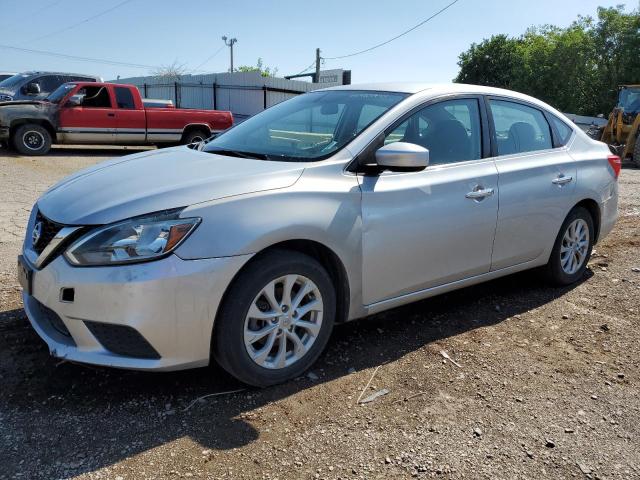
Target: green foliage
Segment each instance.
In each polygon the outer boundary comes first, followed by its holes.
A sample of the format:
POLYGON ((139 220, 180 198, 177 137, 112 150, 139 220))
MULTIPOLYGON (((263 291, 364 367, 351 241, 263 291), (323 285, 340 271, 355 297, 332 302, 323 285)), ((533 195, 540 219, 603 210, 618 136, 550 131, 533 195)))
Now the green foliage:
POLYGON ((587 115, 607 114, 616 103, 618 84, 640 84, 640 9, 628 13, 620 6, 613 8, 599 8, 597 21, 590 17, 579 17, 570 27, 562 28, 549 25, 530 29, 518 38, 511 38, 505 35, 496 35, 478 44, 474 44, 459 56, 460 71, 454 82, 492 86, 516 90, 539 98, 563 111, 587 115))
POLYGON ((278 71, 278 68, 273 68, 266 66, 264 66, 262 58, 258 58, 256 66, 248 66, 244 65, 237 68, 237 71, 242 72, 256 72, 260 73, 262 77, 275 77, 278 71))

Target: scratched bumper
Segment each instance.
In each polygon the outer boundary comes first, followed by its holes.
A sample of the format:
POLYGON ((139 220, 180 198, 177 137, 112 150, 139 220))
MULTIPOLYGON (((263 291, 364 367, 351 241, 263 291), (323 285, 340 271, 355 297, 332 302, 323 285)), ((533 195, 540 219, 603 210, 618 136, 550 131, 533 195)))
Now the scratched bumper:
POLYGON ((127 266, 80 268, 70 266, 61 256, 41 270, 34 272, 32 296, 23 292, 24 306, 32 326, 48 345, 53 356, 84 363, 140 370, 174 370, 207 365, 209 361, 211 335, 216 311, 224 290, 246 260, 246 256, 215 259, 183 260, 173 255, 159 261, 127 266), (122 325, 136 330, 158 353, 159 358, 139 358, 115 353, 106 348, 91 328, 92 321, 105 325, 122 325), (61 288, 74 288, 75 294, 73 302, 62 301, 61 288), (54 323, 50 321, 51 312, 58 317, 54 323))

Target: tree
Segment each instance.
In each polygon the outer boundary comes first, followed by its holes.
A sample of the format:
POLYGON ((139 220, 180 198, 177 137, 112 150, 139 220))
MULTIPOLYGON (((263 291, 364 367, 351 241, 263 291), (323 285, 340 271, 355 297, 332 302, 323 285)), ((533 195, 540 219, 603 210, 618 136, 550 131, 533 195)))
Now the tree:
POLYGON ((460 72, 454 81, 514 89, 540 98, 562 110, 580 114, 595 115, 609 112, 615 103, 618 84, 640 82, 640 9, 627 13, 622 6, 613 8, 599 8, 597 21, 590 17, 580 17, 566 29, 549 25, 531 28, 518 38, 511 38, 505 35, 497 35, 478 44, 474 44, 459 56, 460 72))
POLYGON ((256 72, 260 73, 264 77, 276 77, 278 70, 278 68, 272 68, 264 66, 262 58, 258 58, 256 66, 248 66, 244 65, 237 68, 236 70, 240 72, 256 72))
POLYGON ((472 44, 469 50, 460 54, 459 59, 460 72, 454 81, 461 83, 466 83, 504 88, 513 88, 513 72, 517 71, 519 61, 518 52, 518 46, 519 40, 509 38, 505 35, 496 35, 478 44, 472 44))
POLYGON ((185 64, 178 63, 175 59, 174 62, 168 65, 163 65, 159 67, 151 72, 154 76, 174 82, 180 80, 181 76, 185 74, 187 70, 185 64))

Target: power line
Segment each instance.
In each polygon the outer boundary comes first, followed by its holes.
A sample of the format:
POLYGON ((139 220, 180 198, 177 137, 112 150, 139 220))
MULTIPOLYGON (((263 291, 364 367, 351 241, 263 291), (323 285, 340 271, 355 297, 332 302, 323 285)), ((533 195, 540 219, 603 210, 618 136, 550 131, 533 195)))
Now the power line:
POLYGON ((16 19, 11 20, 11 21, 0 24, 3 28, 12 24, 13 24, 13 28, 10 27, 8 30, 14 30, 16 24, 24 20, 31 19, 36 16, 42 12, 51 8, 61 3, 64 0, 56 0, 49 3, 34 12, 33 12, 28 15, 23 16, 16 19))
POLYGON ((192 70, 193 71, 199 71, 200 67, 201 67, 207 63, 219 54, 226 46, 227 45, 223 45, 210 56, 192 70))
POLYGON ((300 75, 304 73, 312 67, 316 65, 316 60, 314 60, 310 65, 295 75, 300 75))
POLYGON ((0 49, 4 49, 9 50, 55 57, 100 64, 104 64, 118 66, 122 66, 134 68, 149 69, 155 69, 160 68, 157 66, 140 64, 116 61, 114 60, 101 59, 71 55, 56 52, 39 50, 13 46, 9 45, 0 44, 0 49))
POLYGON ((381 43, 375 45, 369 48, 344 55, 333 57, 323 57, 324 59, 329 60, 333 60, 346 58, 351 57, 365 53, 373 50, 383 46, 403 36, 420 27, 441 14, 460 1, 461 0, 454 0, 447 5, 443 8, 432 15, 418 24, 390 39, 381 43))
POLYGON ((116 5, 107 9, 82 20, 66 27, 27 41, 26 43, 31 43, 42 40, 61 33, 65 32, 83 24, 91 21, 115 10, 132 1, 133 0, 124 0, 116 5))

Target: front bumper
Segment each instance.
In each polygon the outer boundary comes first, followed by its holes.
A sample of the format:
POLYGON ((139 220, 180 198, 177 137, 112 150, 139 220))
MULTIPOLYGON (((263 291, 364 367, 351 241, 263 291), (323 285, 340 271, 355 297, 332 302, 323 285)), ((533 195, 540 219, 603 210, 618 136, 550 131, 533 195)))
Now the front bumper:
POLYGON ((3 140, 8 140, 10 137, 10 131, 9 127, 4 126, 0 125, 0 140, 5 141, 3 140))
POLYGON ((174 254, 164 259, 141 264, 105 267, 71 267, 61 255, 41 270, 34 271, 32 296, 23 291, 24 307, 32 326, 48 345, 53 356, 68 360, 97 365, 140 370, 175 370, 203 366, 209 363, 210 341, 215 315, 224 292, 235 275, 252 255, 232 257, 194 260, 183 260, 174 254), (158 355, 145 358, 112 352, 108 341, 99 333, 104 330, 137 332, 158 355), (73 302, 63 301, 62 289, 74 288, 73 302))

